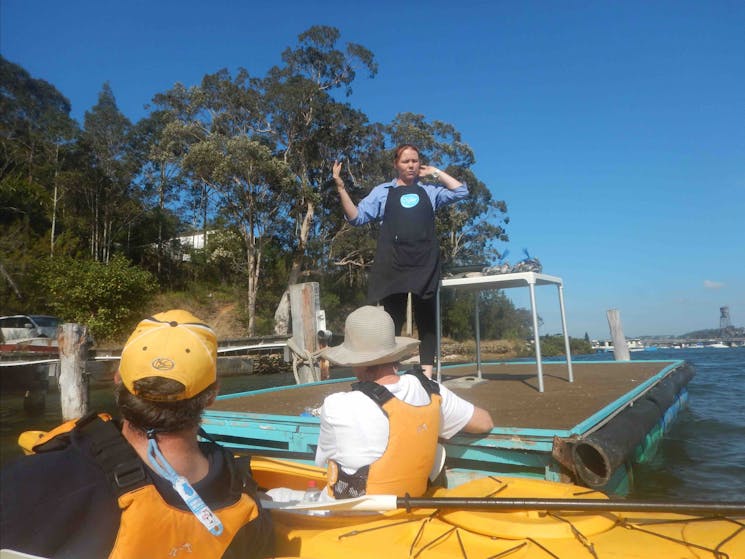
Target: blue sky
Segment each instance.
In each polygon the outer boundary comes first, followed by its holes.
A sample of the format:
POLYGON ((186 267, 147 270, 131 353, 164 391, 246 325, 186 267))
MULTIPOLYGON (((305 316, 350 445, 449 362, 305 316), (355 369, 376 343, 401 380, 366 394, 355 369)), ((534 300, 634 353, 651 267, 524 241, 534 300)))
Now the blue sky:
MULTIPOLYGON (((524 247, 543 262, 544 272, 564 279, 568 329, 573 336, 609 337, 606 310, 619 308, 626 336, 680 333, 719 326, 719 307, 727 305, 734 325, 745 326, 745 4, 742 0, 660 1, 366 1, 133 1, 121 2, 0 0, 0 50, 3 56, 56 86, 71 102, 76 120, 95 104, 102 84, 109 80, 121 111, 134 121, 145 115, 145 103, 177 82, 191 86, 216 69, 244 67, 257 77, 279 62, 281 52, 312 24, 334 25, 342 32, 342 41, 362 44, 375 54, 380 73, 372 80, 360 74, 349 102, 366 113, 372 121, 389 122, 397 113, 410 111, 453 124, 477 155, 476 173, 509 208, 509 262, 520 258, 524 247)), ((537 288, 538 310, 544 320, 543 334, 561 331, 555 288, 537 288)), ((528 306, 527 290, 506 291, 519 306, 528 306)))

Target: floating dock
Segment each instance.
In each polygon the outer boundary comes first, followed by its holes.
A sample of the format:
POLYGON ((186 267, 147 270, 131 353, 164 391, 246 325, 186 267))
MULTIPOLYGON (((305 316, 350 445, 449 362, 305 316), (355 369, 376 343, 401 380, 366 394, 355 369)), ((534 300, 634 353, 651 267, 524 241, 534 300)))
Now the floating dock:
MULTIPOLYGON (((566 363, 543 363, 544 392, 538 391, 535 362, 482 363, 480 379, 473 364, 443 366, 440 380, 457 394, 490 412, 496 426, 490 433, 483 435, 462 434, 442 442, 446 450, 448 476, 458 482, 483 474, 517 475, 554 481, 572 482, 617 494, 626 494, 631 489, 633 463, 647 461, 654 454, 658 442, 687 399, 686 385, 693 375, 693 369, 683 361, 574 362, 574 382, 566 379, 566 363)), ((308 411, 319 408, 325 397, 333 392, 349 390, 354 377, 307 384, 281 387, 221 396, 204 415, 203 428, 219 441, 241 453, 271 455, 313 461, 319 430, 319 420, 308 411)))

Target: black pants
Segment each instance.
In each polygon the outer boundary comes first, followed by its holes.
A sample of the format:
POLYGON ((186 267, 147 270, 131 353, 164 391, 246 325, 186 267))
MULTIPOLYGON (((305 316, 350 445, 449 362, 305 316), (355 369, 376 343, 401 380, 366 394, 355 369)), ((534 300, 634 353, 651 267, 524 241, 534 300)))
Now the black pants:
MULTIPOLYGON (((416 295, 412 294, 412 305, 414 317, 420 340, 420 365, 434 365, 434 359, 436 347, 436 297, 423 299, 416 295)), ((407 293, 402 293, 388 295, 380 301, 386 312, 390 314, 394 322, 396 335, 400 335, 406 319, 407 293)))

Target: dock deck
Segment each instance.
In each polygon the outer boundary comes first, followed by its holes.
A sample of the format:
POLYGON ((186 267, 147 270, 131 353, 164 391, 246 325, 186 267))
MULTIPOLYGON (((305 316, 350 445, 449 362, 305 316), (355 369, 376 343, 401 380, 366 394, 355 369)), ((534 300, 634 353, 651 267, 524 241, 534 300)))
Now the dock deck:
MULTIPOLYGON (((570 383, 566 377, 566 365, 562 363, 544 363, 544 393, 538 392, 535 363, 499 363, 482 365, 483 382, 476 384, 461 380, 474 374, 474 364, 445 366, 442 370, 442 382, 460 396, 490 412, 496 426, 504 428, 569 430, 633 391, 674 362, 666 361, 574 363, 574 382, 570 383)), ((319 408, 325 397, 331 393, 348 390, 352 380, 332 383, 313 384, 280 391, 259 391, 225 399, 219 399, 210 409, 216 411, 241 412, 276 415, 298 416, 308 407, 319 408)))
MULTIPOLYGON (((543 372, 544 392, 539 391, 535 362, 482 363, 480 380, 474 364, 450 365, 441 369, 441 382, 459 395, 490 412, 496 426, 487 434, 460 433, 443 443, 447 454, 448 476, 470 475, 474 473, 524 476, 561 481, 569 480, 612 493, 623 494, 628 492, 632 478, 630 470, 634 463, 646 461, 655 454, 657 443, 687 399, 686 383, 695 373, 684 361, 574 362, 574 383, 567 379, 567 363, 545 363, 543 372)), ((328 394, 349 390, 353 380, 342 371, 334 371, 334 380, 302 385, 285 386, 222 396, 204 413, 202 426, 211 436, 240 452, 276 455, 313 461, 319 433, 319 418, 304 412, 309 408, 318 408, 328 394)))

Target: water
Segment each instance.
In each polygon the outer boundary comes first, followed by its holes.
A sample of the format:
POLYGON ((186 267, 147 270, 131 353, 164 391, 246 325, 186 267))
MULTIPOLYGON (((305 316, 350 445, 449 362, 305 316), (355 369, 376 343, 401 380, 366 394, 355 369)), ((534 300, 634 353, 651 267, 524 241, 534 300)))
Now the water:
MULTIPOLYGON (((696 375, 688 385, 689 395, 688 407, 681 413, 664 439, 653 462, 635 467, 633 499, 745 501, 745 347, 726 349, 685 349, 632 352, 631 359, 686 360, 696 368, 696 375)), ((22 396, 0 393, 0 464, 21 454, 16 442, 19 432, 30 429, 49 429, 59 424, 61 416, 57 392, 47 396, 47 409, 42 416, 28 417, 23 410, 22 396)), ((293 374, 247 375, 221 378, 221 393, 231 393, 294 383, 293 374)), ((91 386, 91 408, 108 411, 114 410, 111 382, 98 381, 91 386)), ((576 361, 610 360, 613 354, 593 354, 574 357, 576 361)))
MULTIPOLYGON (((634 470, 634 490, 631 497, 648 499, 685 500, 745 501, 745 347, 724 349, 714 348, 678 349, 631 352, 631 360, 685 360, 694 366, 696 374, 688 385, 689 397, 687 408, 682 411, 670 430, 662 440, 657 453, 650 463, 637 465, 634 470)), ((612 360, 612 354, 577 355, 576 361, 612 360)))
MULTIPOLYGON (((23 393, 16 390, 4 390, 0 391, 0 467, 8 461, 23 454, 17 443, 18 435, 25 430, 50 430, 61 423, 61 405, 58 391, 52 389, 45 398, 46 407, 42 414, 31 416, 24 411, 23 402, 23 393)), ((292 372, 279 374, 258 374, 220 377, 220 394, 227 394, 291 384, 295 382, 292 372)), ((113 395, 113 372, 93 376, 89 393, 89 409, 101 412, 108 412, 115 416, 115 407, 113 395)), ((1 375, 4 368, 0 368, 1 375)))

